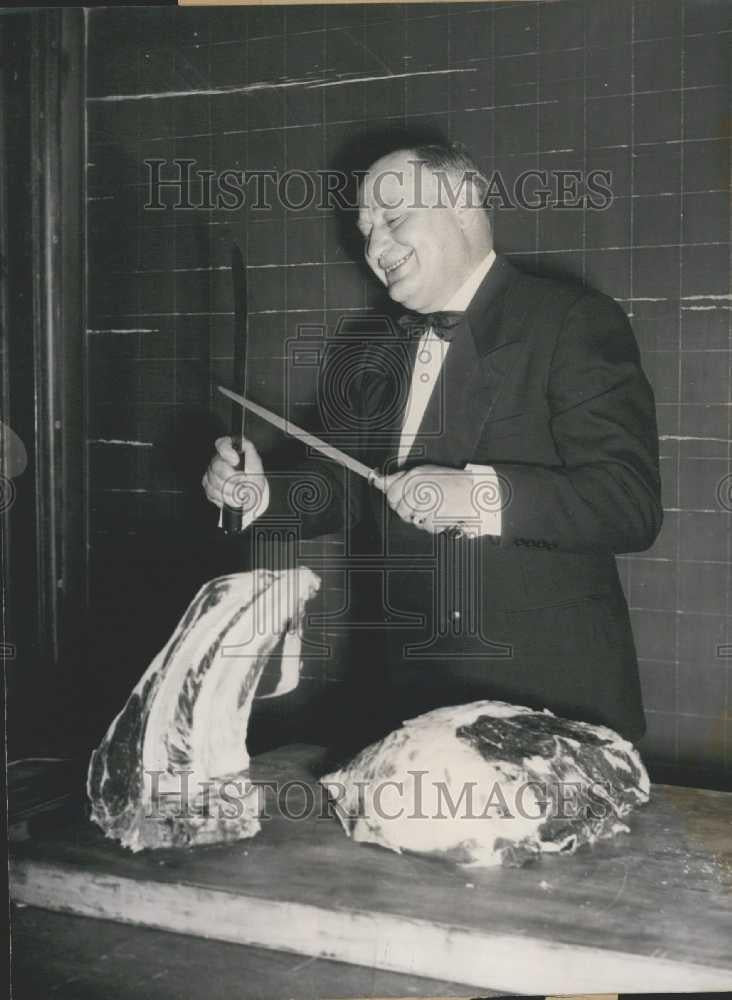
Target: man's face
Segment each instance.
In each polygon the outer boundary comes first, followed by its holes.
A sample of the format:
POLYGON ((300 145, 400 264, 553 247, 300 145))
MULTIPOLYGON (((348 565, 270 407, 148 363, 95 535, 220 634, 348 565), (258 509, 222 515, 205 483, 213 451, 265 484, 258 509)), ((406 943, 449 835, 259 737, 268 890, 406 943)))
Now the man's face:
POLYGON ((479 262, 465 232, 460 211, 452 205, 444 184, 441 190, 436 175, 423 163, 415 162, 415 155, 408 150, 391 154, 379 160, 370 169, 362 185, 358 226, 365 239, 365 257, 371 269, 386 287, 392 299, 415 311, 431 312, 442 308, 479 262))

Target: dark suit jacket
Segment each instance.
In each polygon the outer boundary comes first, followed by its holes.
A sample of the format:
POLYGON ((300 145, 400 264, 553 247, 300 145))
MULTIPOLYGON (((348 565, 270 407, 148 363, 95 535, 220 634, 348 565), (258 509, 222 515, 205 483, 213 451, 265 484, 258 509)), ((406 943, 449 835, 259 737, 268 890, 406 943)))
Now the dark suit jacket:
MULTIPOLYGON (((351 481, 343 492, 331 474, 335 500, 327 511, 302 522, 305 535, 332 529, 344 509, 349 521, 373 520, 373 541, 382 572, 390 686, 386 696, 397 720, 438 705, 490 697, 549 709, 566 716, 606 724, 635 740, 645 729, 633 637, 613 555, 646 549, 654 542, 662 522, 655 409, 652 391, 641 369, 637 345, 624 311, 608 296, 568 283, 526 275, 499 254, 471 303, 449 351, 408 462, 460 468, 468 462, 493 465, 501 483, 503 524, 500 538, 456 538, 429 535, 394 516, 381 493, 351 481)), ((390 341, 374 342, 362 365, 356 400, 359 456, 371 466, 390 468, 397 451, 416 340, 401 333, 390 341)), ((328 463, 309 466, 329 477, 328 463)))

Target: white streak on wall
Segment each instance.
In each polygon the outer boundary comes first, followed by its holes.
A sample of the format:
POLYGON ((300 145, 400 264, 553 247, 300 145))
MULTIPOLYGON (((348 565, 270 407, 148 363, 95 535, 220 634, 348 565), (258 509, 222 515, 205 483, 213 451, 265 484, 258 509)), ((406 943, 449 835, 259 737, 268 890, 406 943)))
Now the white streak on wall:
POLYGON ((108 95, 97 97, 88 97, 86 102, 101 103, 142 100, 172 99, 193 96, 220 96, 230 94, 252 93, 265 90, 271 90, 310 85, 312 80, 292 80, 279 83, 258 82, 239 87, 231 87, 187 90, 183 91, 174 91, 152 92, 137 94, 124 94, 108 95))
POLYGON ((172 99, 193 96, 223 96, 229 94, 242 94, 268 90, 283 89, 302 86, 310 89, 356 83, 381 81, 389 79, 400 79, 423 76, 460 74, 478 72, 475 68, 463 68, 459 69, 428 70, 364 77, 355 77, 332 81, 307 79, 289 80, 277 83, 267 82, 258 82, 239 87, 233 87, 154 92, 135 94, 118 94, 87 98, 87 102, 101 103, 142 100, 172 99))
POLYGON ((90 444, 119 445, 137 447, 154 447, 153 443, 151 442, 133 440, 113 439, 90 439, 88 443, 90 444))
MULTIPOLYGON (((229 316, 233 315, 233 311, 205 311, 203 312, 171 312, 167 313, 157 312, 145 312, 124 314, 127 316, 133 317, 144 317, 151 316, 160 317, 183 316, 229 316)), ((101 332, 160 332, 156 330, 120 330, 118 331, 98 331, 101 332)), ((104 319, 105 317, 110 314, 104 314, 104 319)))
MULTIPOLYGON (((323 260, 313 260, 313 261, 286 263, 250 265, 251 269, 267 269, 286 268, 288 269, 307 266, 323 266, 323 260)), ((335 261, 329 263, 328 267, 332 264, 339 265, 347 265, 353 263, 350 261, 335 261)))
MULTIPOLYGON (((226 271, 230 271, 230 265, 218 265, 216 266, 180 268, 156 268, 138 269, 112 272, 112 274, 125 276, 125 275, 187 273, 226 271)), ((278 265, 246 265, 250 270, 255 267, 272 266, 280 266, 278 265)))
POLYGON ((732 300, 732 294, 704 294, 702 295, 691 295, 682 297, 682 301, 707 300, 721 300, 728 301, 732 300))
MULTIPOLYGON (((111 272, 115 275, 127 276, 126 275, 186 273, 227 271, 231 270, 230 265, 218 265, 216 266, 180 268, 154 268, 119 271, 111 272)), ((247 264, 247 270, 279 269, 289 269, 307 266, 323 266, 323 260, 315 260, 302 262, 262 264, 247 264)), ((354 263, 350 261, 334 261, 334 265, 345 266, 354 263)))
MULTIPOLYGON (((664 511, 668 514, 719 514, 719 507, 663 507, 664 511)), ((681 611, 677 608, 676 610, 670 609, 672 615, 689 615, 693 614, 702 615, 710 615, 715 613, 712 611, 681 611)), ((633 605, 633 611, 653 611, 653 608, 641 608, 633 605)), ((709 561, 705 559, 705 566, 709 561)), ((724 562, 717 565, 726 565, 724 562)))
POLYGON ((410 78, 423 76, 446 75, 478 72, 473 68, 430 70, 395 73, 361 77, 354 77, 331 81, 321 81, 307 85, 308 89, 320 89, 328 87, 358 83, 410 78))
POLYGON ((483 110, 497 110, 524 107, 537 107, 545 105, 557 105, 560 103, 558 99, 546 99, 548 100, 520 102, 512 104, 477 106, 466 107, 464 110, 468 112, 483 110))
MULTIPOLYGON (((732 439, 719 437, 703 436, 662 435, 659 436, 659 441, 695 441, 712 442, 728 444, 732 444, 732 439)), ((730 404, 721 404, 725 406, 730 404)))
MULTIPOLYGON (((719 302, 732 300, 732 295, 726 294, 719 295, 709 294, 702 295, 691 295, 680 298, 679 302, 703 301, 710 302, 719 302)), ((617 301, 622 302, 667 302, 676 300, 666 297, 617 297, 617 301)), ((707 311, 717 309, 729 309, 730 306, 711 304, 707 305, 681 306, 682 311, 707 311)))

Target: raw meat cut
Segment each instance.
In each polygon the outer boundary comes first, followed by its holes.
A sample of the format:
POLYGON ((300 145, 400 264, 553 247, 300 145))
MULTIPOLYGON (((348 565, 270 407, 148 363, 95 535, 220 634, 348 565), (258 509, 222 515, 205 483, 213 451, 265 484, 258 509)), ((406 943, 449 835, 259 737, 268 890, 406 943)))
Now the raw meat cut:
POLYGON ((244 779, 249 762, 246 746, 247 725, 257 685, 271 652, 283 638, 281 679, 270 697, 291 691, 298 683, 304 605, 319 589, 320 579, 306 567, 278 572, 262 570, 219 577, 206 583, 195 596, 165 647, 156 655, 90 759, 87 783, 92 818, 108 835, 132 850, 218 842, 254 836, 260 828, 258 790, 244 779))
POLYGON ((518 866, 544 852, 572 853, 580 846, 630 830, 622 821, 634 807, 649 801, 649 778, 635 747, 610 728, 559 718, 548 710, 540 711, 496 701, 480 701, 464 705, 437 709, 403 723, 402 727, 361 751, 348 765, 321 778, 344 830, 355 841, 375 843, 399 852, 406 850, 443 857, 468 866, 518 866))

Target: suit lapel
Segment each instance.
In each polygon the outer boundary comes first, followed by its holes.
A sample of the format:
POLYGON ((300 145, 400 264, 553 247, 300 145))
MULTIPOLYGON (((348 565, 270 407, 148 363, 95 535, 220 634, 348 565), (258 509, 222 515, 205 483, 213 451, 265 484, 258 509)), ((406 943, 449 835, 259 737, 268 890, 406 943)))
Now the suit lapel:
POLYGON ((526 319, 533 302, 524 292, 521 273, 502 257, 504 264, 500 293, 489 300, 474 301, 469 308, 469 318, 479 360, 478 369, 481 377, 469 389, 468 412, 469 423, 474 432, 472 447, 476 444, 481 432, 483 422, 501 408, 508 375, 526 347, 526 319))
POLYGON ((439 379, 426 410, 415 444, 408 461, 410 465, 430 463, 452 467, 461 467, 471 460, 485 419, 496 408, 505 378, 515 363, 523 347, 520 331, 526 308, 515 309, 511 292, 521 274, 501 255, 497 255, 496 260, 476 292, 447 354, 439 379))

